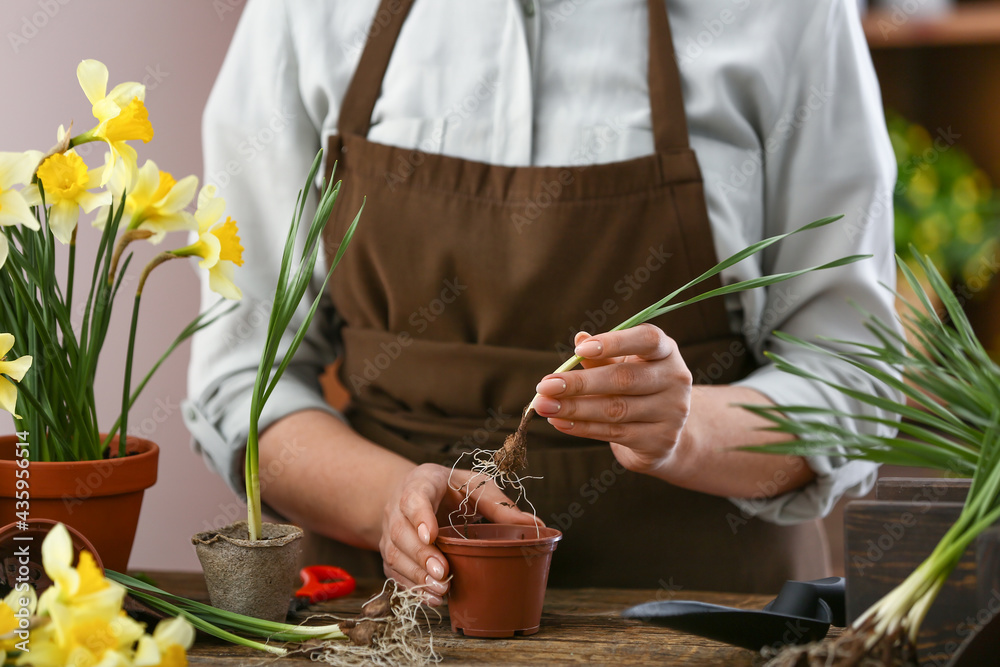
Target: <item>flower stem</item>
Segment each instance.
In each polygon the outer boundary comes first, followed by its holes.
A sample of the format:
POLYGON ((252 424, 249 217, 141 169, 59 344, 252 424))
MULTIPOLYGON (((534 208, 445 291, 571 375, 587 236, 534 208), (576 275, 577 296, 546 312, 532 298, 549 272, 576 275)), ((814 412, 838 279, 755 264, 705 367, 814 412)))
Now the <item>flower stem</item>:
POLYGON ((134 300, 124 376, 123 383, 122 414, 120 418, 119 457, 124 457, 126 453, 126 441, 127 423, 131 390, 131 381, 132 367, 139 309, 141 300, 141 292, 137 292, 134 300))
POLYGON ((78 226, 73 228, 69 247, 68 270, 67 283, 66 306, 71 309, 73 300, 75 270, 76 250, 76 243, 78 226))

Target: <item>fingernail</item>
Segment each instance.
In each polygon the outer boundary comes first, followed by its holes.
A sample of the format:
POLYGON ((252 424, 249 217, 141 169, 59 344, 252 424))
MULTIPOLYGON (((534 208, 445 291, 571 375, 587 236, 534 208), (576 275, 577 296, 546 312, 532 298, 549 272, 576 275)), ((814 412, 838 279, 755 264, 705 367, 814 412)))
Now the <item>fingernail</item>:
POLYGON ((545 396, 541 396, 535 399, 535 410, 542 415, 557 414, 561 409, 561 403, 551 398, 545 396))
POLYGON ((422 522, 418 527, 417 531, 420 541, 426 545, 430 545, 430 535, 428 527, 422 522))
POLYGON ((444 567, 437 558, 431 557, 426 561, 426 568, 428 571, 435 579, 440 580, 444 578, 444 567))
POLYGON ((441 606, 443 603, 443 599, 436 595, 429 593, 425 592, 424 597, 425 603, 431 606, 441 606))
POLYGON ((575 426, 575 422, 556 418, 549 418, 547 421, 553 426, 557 428, 570 429, 575 426))
POLYGON ((567 383, 562 378, 551 378, 540 381, 536 387, 536 393, 544 395, 559 395, 567 389, 567 383))
POLYGON ((577 356, 590 358, 599 356, 603 350, 603 344, 599 341, 594 339, 590 339, 577 346, 574 351, 577 356))
POLYGON ((447 592, 447 586, 444 582, 439 581, 430 575, 427 575, 425 579, 425 584, 433 589, 437 593, 442 595, 447 592))

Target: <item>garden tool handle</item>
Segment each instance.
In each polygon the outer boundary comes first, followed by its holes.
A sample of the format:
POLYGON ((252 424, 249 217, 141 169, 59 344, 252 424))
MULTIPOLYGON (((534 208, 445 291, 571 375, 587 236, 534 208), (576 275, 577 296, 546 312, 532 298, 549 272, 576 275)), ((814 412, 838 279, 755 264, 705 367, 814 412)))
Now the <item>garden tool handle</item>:
POLYGON ((314 565, 303 568, 300 572, 303 584, 296 593, 296 597, 308 598, 310 604, 331 600, 348 595, 356 589, 356 582, 353 576, 343 569, 335 566, 323 565, 314 565))

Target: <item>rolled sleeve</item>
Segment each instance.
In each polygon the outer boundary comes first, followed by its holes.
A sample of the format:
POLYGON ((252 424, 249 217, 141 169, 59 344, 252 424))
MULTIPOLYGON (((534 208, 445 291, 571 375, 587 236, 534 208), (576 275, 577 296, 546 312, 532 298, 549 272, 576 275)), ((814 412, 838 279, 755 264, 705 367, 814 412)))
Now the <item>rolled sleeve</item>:
MULTIPOLYGON (((256 371, 231 375, 211 387, 198 398, 186 400, 182 405, 183 420, 194 438, 193 447, 242 499, 246 498, 244 468, 252 392, 256 371)), ((312 366, 297 367, 290 365, 265 404, 258 425, 261 432, 280 419, 302 410, 320 410, 339 418, 343 417, 324 400, 312 366)))

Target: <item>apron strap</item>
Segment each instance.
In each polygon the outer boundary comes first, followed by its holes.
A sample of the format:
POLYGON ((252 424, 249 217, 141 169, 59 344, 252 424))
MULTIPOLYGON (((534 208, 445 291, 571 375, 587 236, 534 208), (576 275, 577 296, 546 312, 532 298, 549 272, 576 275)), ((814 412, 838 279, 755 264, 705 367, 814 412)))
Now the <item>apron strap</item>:
MULTIPOLYGON (((657 153, 673 152, 688 148, 689 144, 680 77, 675 54, 665 0, 648 0, 649 28, 649 49, 648 82, 655 149, 657 153)), ((381 0, 356 70, 342 102, 338 126, 340 135, 354 134, 363 137, 367 136, 374 108, 381 91, 383 78, 403 24, 413 4, 413 0, 381 0)))
POLYGON ((367 136, 375 104, 380 94, 384 75, 403 24, 413 4, 413 0, 381 0, 378 10, 375 14, 366 44, 341 106, 338 125, 340 135, 354 134, 363 137, 367 136), (388 17, 387 24, 384 17, 388 17))
POLYGON ((665 153, 689 148, 689 141, 681 82, 665 0, 647 0, 649 19, 649 50, 648 83, 655 148, 657 153, 665 153))

